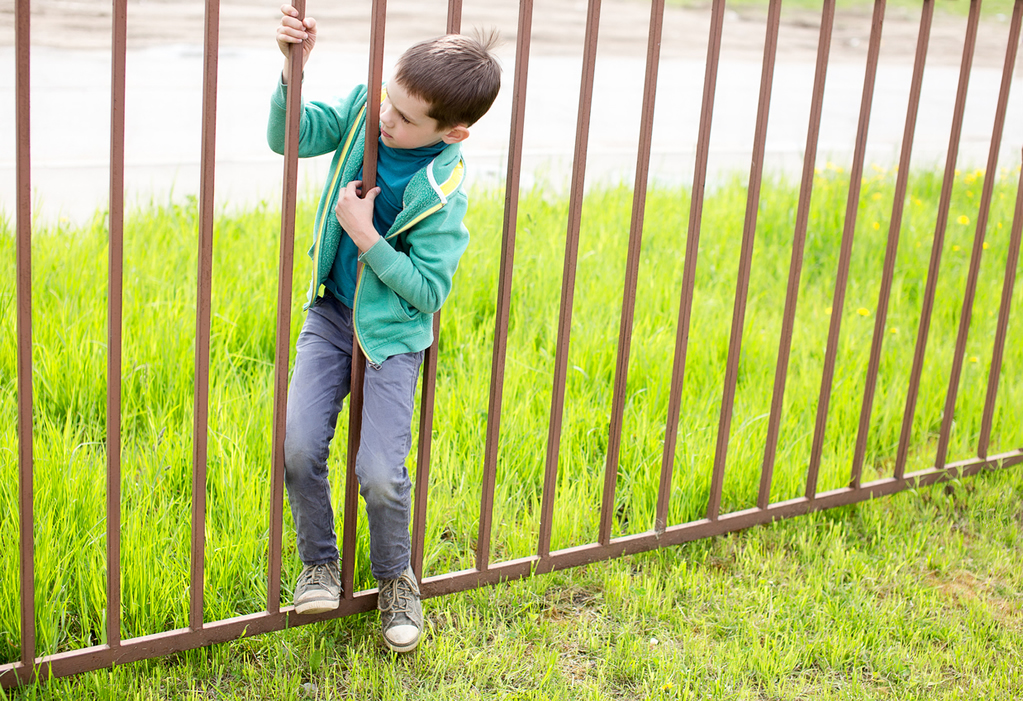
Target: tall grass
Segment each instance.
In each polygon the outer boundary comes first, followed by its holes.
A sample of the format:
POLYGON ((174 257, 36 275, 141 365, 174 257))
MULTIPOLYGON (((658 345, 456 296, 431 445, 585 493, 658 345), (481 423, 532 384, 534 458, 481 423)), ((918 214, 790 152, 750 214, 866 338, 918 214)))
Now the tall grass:
MULTIPOLYGON (((36 586, 39 650, 48 653, 102 642, 105 578, 106 224, 99 215, 85 227, 62 224, 36 234, 33 245, 33 320, 36 586)), ((122 442, 122 635, 129 638, 187 624, 197 227, 194 203, 155 205, 128 218, 125 244, 122 442)), ((215 246, 210 391, 205 617, 211 620, 261 610, 265 604, 278 228, 278 211, 265 206, 217 218, 215 246)), ((443 314, 426 545, 427 575, 473 565, 487 418, 499 260, 503 192, 475 192, 467 222, 474 236, 443 314)), ((491 556, 497 561, 535 552, 550 407, 568 202, 538 189, 524 194, 520 206, 491 556)), ((595 541, 606 452, 631 203, 626 187, 591 191, 584 206, 552 547, 559 548, 595 541)), ((653 525, 684 261, 690 193, 683 189, 655 189, 648 197, 616 502, 615 535, 642 532, 653 525)), ((710 193, 705 204, 669 522, 682 523, 705 515, 718 426, 746 197, 744 182, 733 181, 710 193)), ((762 462, 798 195, 797 186, 781 178, 765 184, 760 208, 721 511, 753 506, 762 462)), ((848 181, 839 168, 828 167, 816 179, 771 501, 802 494, 822 371, 848 181)), ((864 182, 819 489, 843 486, 848 482, 894 190, 894 174, 875 168, 864 182)), ((868 443, 866 478, 890 474, 901 427, 941 183, 938 174, 920 173, 911 178, 868 443)), ((907 471, 933 463, 984 174, 961 173, 954 190, 907 471)), ((975 455, 1006 257, 1017 173, 1001 173, 996 184, 949 455, 953 459, 975 455)), ((14 285, 4 285, 0 358, 0 662, 17 659, 19 642, 14 285)), ((991 452, 1021 446, 1023 428, 1011 409, 1023 403, 1023 348, 1010 342, 1002 368, 991 452)), ((298 234, 291 343, 300 329, 308 269, 305 234, 298 234)), ((343 502, 344 424, 331 457, 336 512, 343 502)), ((0 230, 0 262, 5 280, 14 280, 13 231, 7 223, 0 230)), ((299 566, 286 513, 284 587, 291 586, 299 566)), ((366 532, 360 519, 357 585, 371 586, 366 532)), ((1017 283, 1009 338, 1020 337, 1023 288, 1017 283)), ((309 232, 314 201, 300 206, 298 232, 309 232)))

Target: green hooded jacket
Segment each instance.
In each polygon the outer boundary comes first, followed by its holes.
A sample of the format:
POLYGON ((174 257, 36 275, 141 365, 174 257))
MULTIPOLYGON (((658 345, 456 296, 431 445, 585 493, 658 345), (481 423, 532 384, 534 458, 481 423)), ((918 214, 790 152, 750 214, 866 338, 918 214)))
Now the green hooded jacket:
MULTIPOLYGON (((457 265, 468 244, 469 234, 463 223, 468 201, 463 189, 464 164, 458 143, 447 146, 432 162, 413 176, 404 193, 403 206, 392 226, 372 248, 359 256, 361 267, 356 289, 353 316, 356 339, 370 363, 377 366, 394 354, 422 351, 433 343, 433 316, 441 307, 449 294, 457 265)), ((365 85, 355 88, 347 97, 331 102, 303 101, 299 138, 299 157, 312 157, 334 152, 328 177, 318 203, 310 255, 313 265, 306 310, 323 294, 323 282, 329 275, 343 232, 334 213, 339 190, 358 177, 364 158, 367 90, 365 85)), ((271 150, 283 155, 286 126, 286 86, 280 83, 272 98, 267 137, 271 150)))

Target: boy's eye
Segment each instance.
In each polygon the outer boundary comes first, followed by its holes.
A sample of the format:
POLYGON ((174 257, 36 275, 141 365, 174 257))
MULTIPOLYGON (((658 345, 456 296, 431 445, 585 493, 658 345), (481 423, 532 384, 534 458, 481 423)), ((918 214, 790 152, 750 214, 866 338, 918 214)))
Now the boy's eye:
POLYGON ((407 124, 411 123, 409 119, 403 114, 400 115, 402 121, 407 124))

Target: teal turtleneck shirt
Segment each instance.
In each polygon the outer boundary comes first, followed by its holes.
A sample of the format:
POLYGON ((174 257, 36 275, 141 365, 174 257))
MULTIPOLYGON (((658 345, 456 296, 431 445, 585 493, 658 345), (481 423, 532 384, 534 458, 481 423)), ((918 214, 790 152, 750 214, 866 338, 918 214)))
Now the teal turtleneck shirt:
MULTIPOLYGON (((401 149, 386 147, 381 140, 378 145, 377 184, 381 189, 374 203, 374 227, 382 237, 390 229, 403 207, 403 198, 405 190, 412 177, 426 166, 443 151, 447 144, 443 142, 434 145, 411 149, 401 149)), ((357 263, 359 252, 349 236, 343 234, 329 276, 323 284, 332 294, 350 308, 354 306, 355 293, 357 281, 357 263)), ((357 179, 363 178, 361 168, 357 179)), ((334 216, 332 211, 328 216, 334 216)))

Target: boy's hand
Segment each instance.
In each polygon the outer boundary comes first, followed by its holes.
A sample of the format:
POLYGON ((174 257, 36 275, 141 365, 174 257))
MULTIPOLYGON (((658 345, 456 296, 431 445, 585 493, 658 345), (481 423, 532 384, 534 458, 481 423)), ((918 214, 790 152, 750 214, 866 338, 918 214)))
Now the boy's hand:
POLYGON ((311 16, 300 21, 298 11, 289 4, 281 5, 282 19, 277 29, 276 36, 278 45, 285 57, 284 78, 286 83, 290 68, 291 44, 302 43, 303 52, 302 63, 303 69, 315 44, 316 38, 316 21, 311 16))
POLYGON ((380 191, 379 187, 374 188, 367 193, 365 198, 361 198, 362 181, 352 181, 339 192, 335 212, 336 217, 344 230, 356 245, 361 254, 367 252, 381 237, 373 225, 374 200, 380 191))

